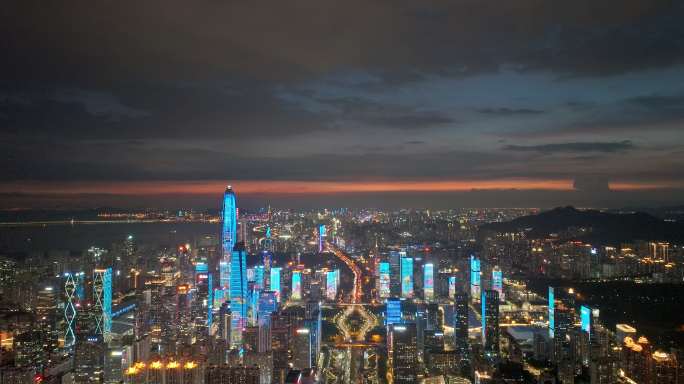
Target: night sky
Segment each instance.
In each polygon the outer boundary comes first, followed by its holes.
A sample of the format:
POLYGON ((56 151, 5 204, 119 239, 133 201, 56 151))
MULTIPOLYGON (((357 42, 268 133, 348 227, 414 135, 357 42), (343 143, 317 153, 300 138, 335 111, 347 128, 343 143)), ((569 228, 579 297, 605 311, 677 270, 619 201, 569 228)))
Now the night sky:
POLYGON ((443 207, 579 205, 605 207, 676 205, 684 202, 684 1, 550 1, 546 0, 360 1, 221 1, 41 1, 19 0, 5 2, 0 13, 0 168, 0 208, 24 208, 118 206, 215 207, 226 184, 233 185, 243 206, 254 207, 267 203, 281 207, 350 206, 443 207))

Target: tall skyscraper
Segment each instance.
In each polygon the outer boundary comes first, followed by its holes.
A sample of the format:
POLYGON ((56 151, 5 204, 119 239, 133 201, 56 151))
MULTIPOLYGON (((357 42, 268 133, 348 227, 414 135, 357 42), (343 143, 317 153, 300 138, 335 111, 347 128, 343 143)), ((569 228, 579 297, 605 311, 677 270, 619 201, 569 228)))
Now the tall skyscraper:
POLYGON ((413 298, 414 292, 413 258, 405 257, 401 257, 401 297, 406 298, 413 298))
POLYGON ((242 343, 242 333, 243 329, 246 325, 247 315, 247 285, 246 262, 247 254, 243 244, 238 243, 232 253, 231 260, 230 295, 231 321, 231 348, 240 348, 242 343))
POLYGON ((302 298, 302 275, 301 271, 293 271, 292 274, 291 300, 301 300, 302 298))
MULTIPOLYGON (((237 242, 237 213, 236 196, 230 185, 225 190, 223 199, 222 220, 221 240, 222 246, 222 260, 229 262, 234 248, 237 242)), ((229 270, 227 274, 231 274, 229 270)))
POLYGON ((497 266, 495 266, 492 271, 492 281, 491 285, 493 290, 497 291, 499 295, 499 300, 502 301, 504 300, 503 287, 503 273, 501 269, 497 266))
POLYGON ((270 283, 269 289, 275 293, 276 298, 280 303, 281 297, 281 275, 282 267, 271 267, 270 278, 269 284, 270 283))
POLYGON ((392 374, 395 383, 399 384, 406 383, 413 383, 417 382, 418 365, 417 330, 415 323, 409 323, 405 324, 398 324, 390 325, 388 331, 388 349, 392 374))
POLYGON ((108 341, 111 333, 112 319, 112 268, 96 269, 93 272, 93 295, 95 303, 94 307, 95 311, 95 332, 103 337, 105 341, 108 341))
POLYGON ((64 344, 66 348, 75 345, 76 339, 75 331, 77 311, 75 306, 78 304, 77 289, 77 279, 75 279, 72 273, 65 273, 65 282, 64 289, 65 297, 64 316, 65 320, 64 339, 64 344))
POLYGON ((480 260, 473 255, 470 255, 470 294, 472 299, 476 300, 480 298, 481 289, 481 285, 480 283, 481 279, 480 270, 480 260))
POLYGON ((386 300, 386 312, 385 310, 386 325, 397 324, 402 323, 402 311, 401 300, 397 298, 391 298, 386 300))
POLYGON ((457 293, 454 297, 454 333, 455 349, 459 354, 461 360, 469 360, 469 342, 468 338, 469 326, 468 320, 469 312, 469 298, 467 293, 457 293))
POLYGON ((377 289, 379 298, 384 300, 390 296, 391 277, 390 279, 390 262, 380 262, 378 265, 378 285, 377 289))
POLYGON ((499 299, 498 292, 494 290, 486 290, 482 292, 481 299, 481 316, 482 342, 485 357, 489 359, 495 359, 499 357, 499 341, 500 337, 499 328, 499 299))
POLYGON ((434 265, 431 263, 427 263, 423 265, 423 286, 424 298, 426 301, 430 301, 434 299, 434 265))
POLYGON ((389 261, 390 265, 390 295, 394 297, 399 297, 401 294, 401 258, 403 253, 405 256, 405 252, 394 251, 390 251, 389 261))

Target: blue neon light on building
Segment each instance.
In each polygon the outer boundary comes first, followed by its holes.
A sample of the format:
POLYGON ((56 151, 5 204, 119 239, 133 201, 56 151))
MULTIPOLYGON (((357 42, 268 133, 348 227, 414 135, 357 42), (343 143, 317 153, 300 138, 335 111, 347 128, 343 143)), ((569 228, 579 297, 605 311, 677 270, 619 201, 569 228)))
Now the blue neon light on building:
POLYGON ((96 316, 96 333, 102 335, 107 341, 111 333, 112 319, 112 268, 107 268, 105 269, 95 269, 93 272, 93 290, 95 300, 96 316))
POLYGON ((388 299, 386 302, 386 325, 395 324, 399 324, 402 322, 402 318, 401 299, 388 299))
POLYGON ((292 276, 292 286, 291 299, 294 300, 301 300, 302 296, 301 295, 301 271, 293 271, 292 276))
POLYGON ((337 290, 338 286, 337 285, 338 281, 337 274, 340 270, 335 270, 333 271, 328 271, 326 274, 326 298, 331 301, 336 299, 337 294, 337 290))
POLYGON ((434 266, 431 262, 423 265, 423 275, 424 300, 432 300, 434 297, 434 266))
POLYGON ((413 287, 414 286, 413 281, 413 258, 405 257, 401 259, 401 296, 407 298, 412 298, 414 294, 413 287))
POLYGON ((269 289, 275 293, 277 301, 280 302, 281 294, 281 273, 282 267, 272 267, 270 275, 270 285, 269 289))
POLYGON ((264 274, 265 270, 263 265, 258 265, 260 266, 256 266, 254 270, 254 274, 255 288, 259 290, 263 290, 265 289, 264 282, 264 274))
POLYGON ((473 255, 470 256, 471 276, 471 297, 476 298, 480 297, 481 292, 480 283, 481 276, 480 275, 480 260, 473 255))
POLYGON ((591 329, 591 314, 592 312, 590 308, 585 306, 581 306, 580 311, 581 326, 581 330, 587 333, 590 333, 591 329))
POLYGON ((390 263, 386 262, 380 262, 378 267, 379 271, 379 294, 380 298, 386 298, 390 296, 390 263))
POLYGON ((237 230, 237 213, 236 196, 231 186, 228 186, 224 193, 222 215, 222 229, 221 233, 222 239, 222 252, 223 250, 222 258, 225 260, 229 260, 236 242, 237 230))
POLYGON ((503 274, 501 270, 497 267, 495 267, 492 271, 492 289, 498 292, 499 294, 499 299, 503 301, 503 274))
POLYGON ((456 276, 449 276, 448 281, 448 290, 449 298, 454 298, 454 297, 456 293, 456 276))
POLYGON ((230 265, 228 261, 222 260, 224 261, 220 261, 219 266, 219 283, 221 288, 227 291, 230 285, 230 265))
POLYGON ((277 310, 277 301, 276 297, 275 292, 271 291, 262 291, 260 294, 258 304, 258 318, 257 320, 259 324, 266 324, 270 323, 270 318, 271 314, 277 310))
POLYGON ((548 309, 549 331, 549 336, 554 339, 555 319, 555 297, 554 288, 549 286, 548 289, 548 309))
POLYGON ((231 320, 231 346, 235 348, 241 347, 242 343, 242 329, 246 326, 247 314, 247 296, 248 292, 246 270, 246 263, 247 253, 243 246, 239 243, 232 252, 231 261, 230 296, 231 320))
POLYGON ((325 225, 321 224, 320 226, 319 224, 319 252, 322 252, 323 250, 324 239, 326 236, 326 229, 325 225))
POLYGON ((482 341, 483 345, 485 344, 486 336, 486 296, 485 292, 482 292, 481 297, 481 327, 482 341))

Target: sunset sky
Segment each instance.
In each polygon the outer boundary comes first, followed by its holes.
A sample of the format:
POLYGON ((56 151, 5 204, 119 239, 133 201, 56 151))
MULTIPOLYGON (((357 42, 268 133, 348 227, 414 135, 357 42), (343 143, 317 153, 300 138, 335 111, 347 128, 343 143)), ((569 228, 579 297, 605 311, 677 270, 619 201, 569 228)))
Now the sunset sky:
POLYGON ((676 205, 684 202, 684 3, 680 1, 460 1, 199 1, 152 0, 141 2, 10 2, 0 14, 0 48, 7 53, 0 62, 0 163, 0 208, 89 207, 104 205, 214 207, 227 183, 233 185, 246 206, 346 206, 547 206, 573 204, 599 206, 676 205))

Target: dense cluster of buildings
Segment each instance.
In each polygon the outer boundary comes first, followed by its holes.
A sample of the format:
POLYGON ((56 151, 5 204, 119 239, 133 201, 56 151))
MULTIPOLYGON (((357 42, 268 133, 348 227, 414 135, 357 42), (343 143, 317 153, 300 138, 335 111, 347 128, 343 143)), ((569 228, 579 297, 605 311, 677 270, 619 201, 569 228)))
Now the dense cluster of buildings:
POLYGON ((566 284, 546 286, 542 292, 531 289, 527 277, 542 277, 564 282, 634 278, 644 283, 681 282, 682 248, 661 241, 626 244, 619 248, 587 244, 560 238, 530 239, 519 233, 498 233, 479 236, 477 227, 490 221, 504 221, 532 212, 527 210, 468 210, 437 212, 408 210, 390 213, 373 210, 277 211, 239 212, 235 194, 229 187, 224 193, 218 233, 198 236, 181 243, 155 247, 140 242, 131 234, 108 248, 92 247, 80 253, 51 251, 40 258, 29 254, 24 260, 0 259, 0 352, 0 383, 132 383, 179 384, 212 383, 451 383, 676 384, 682 381, 682 348, 653 344, 631 324, 611 323, 602 318, 600 306, 590 303, 566 284))

